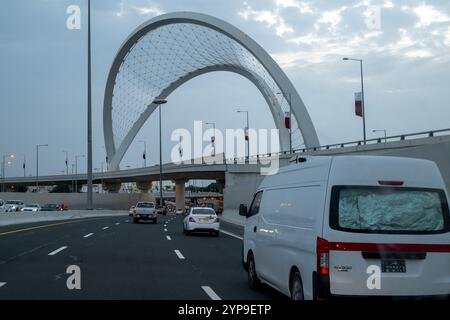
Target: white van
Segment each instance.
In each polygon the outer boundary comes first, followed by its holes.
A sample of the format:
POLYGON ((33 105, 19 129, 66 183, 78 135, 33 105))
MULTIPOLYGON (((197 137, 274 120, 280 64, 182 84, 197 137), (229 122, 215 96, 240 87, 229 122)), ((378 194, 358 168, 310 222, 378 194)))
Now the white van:
POLYGON ((240 214, 246 216, 243 250, 243 264, 248 272, 249 285, 255 289, 262 281, 294 299, 325 299, 337 297, 435 297, 444 298, 450 296, 450 221, 447 192, 437 165, 431 161, 407 158, 372 156, 337 156, 323 157, 297 158, 294 163, 282 168, 278 174, 266 177, 255 194, 249 211, 244 204, 240 206, 240 214))

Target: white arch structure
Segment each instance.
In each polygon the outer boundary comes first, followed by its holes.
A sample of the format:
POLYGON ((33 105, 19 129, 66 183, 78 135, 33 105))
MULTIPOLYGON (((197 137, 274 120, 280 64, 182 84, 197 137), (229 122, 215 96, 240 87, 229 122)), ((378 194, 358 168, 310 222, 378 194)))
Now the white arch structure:
POLYGON ((266 51, 247 35, 229 23, 208 15, 190 12, 175 12, 154 17, 134 30, 122 45, 115 58, 109 73, 105 90, 103 120, 105 145, 109 164, 109 170, 117 170, 123 157, 137 134, 157 106, 151 103, 156 99, 165 99, 173 91, 186 82, 202 74, 217 71, 227 71, 239 74, 251 81, 259 90, 267 102, 276 126, 280 131, 280 145, 282 150, 289 150, 289 132, 284 125, 284 113, 289 109, 288 98, 290 95, 293 115, 292 124, 293 130, 296 125, 306 147, 319 147, 319 141, 314 127, 303 101, 286 75, 266 51), (285 99, 277 99, 277 93, 283 93, 285 99))

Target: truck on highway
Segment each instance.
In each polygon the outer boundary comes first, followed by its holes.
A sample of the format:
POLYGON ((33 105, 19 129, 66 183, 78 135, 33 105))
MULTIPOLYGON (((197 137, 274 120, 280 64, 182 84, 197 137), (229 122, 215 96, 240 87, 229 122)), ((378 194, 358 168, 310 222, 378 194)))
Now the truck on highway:
POLYGON ((158 223, 157 222, 157 211, 154 203, 152 202, 138 202, 135 207, 133 214, 133 222, 135 223, 139 223, 139 221, 144 220, 144 221, 149 220, 154 224, 158 223))

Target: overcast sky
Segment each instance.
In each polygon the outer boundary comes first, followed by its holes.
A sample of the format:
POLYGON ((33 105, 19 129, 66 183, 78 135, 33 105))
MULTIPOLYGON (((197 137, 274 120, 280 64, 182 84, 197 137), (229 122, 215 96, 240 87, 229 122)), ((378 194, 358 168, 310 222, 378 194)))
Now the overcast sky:
MULTIPOLYGON (((213 15, 233 24, 257 41, 280 65, 294 84, 308 109, 322 144, 359 140, 362 134, 362 120, 354 115, 354 93, 360 90, 358 63, 341 61, 344 56, 364 59, 367 125, 368 137, 375 137, 371 129, 386 129, 389 135, 450 127, 450 1, 329 0, 315 1, 277 0, 218 1, 214 0, 131 0, 127 1, 105 0, 92 0, 94 144, 94 167, 99 168, 105 156, 102 117, 104 87, 109 68, 123 40, 140 24, 156 15, 176 11, 194 11, 213 15), (381 12, 379 21, 373 13, 381 12)), ((57 174, 65 170, 63 150, 69 150, 69 163, 74 163, 74 156, 86 154, 86 39, 85 0, 2 0, 0 6, 0 154, 14 153, 17 159, 6 169, 7 176, 21 176, 23 156, 27 158, 27 174, 35 174, 36 144, 50 144, 47 148, 41 149, 40 174, 57 174), (66 8, 71 4, 80 5, 83 16, 81 31, 66 29, 66 8)), ((168 161, 170 149, 176 144, 169 141, 172 130, 179 128, 193 128, 193 120, 216 122, 219 129, 244 127, 244 117, 234 111, 240 106, 250 111, 250 126, 257 128, 274 128, 269 110, 256 88, 247 80, 237 75, 221 73, 213 73, 194 79, 171 94, 163 113, 164 158, 168 161)), ((149 165, 158 162, 156 117, 152 116, 144 126, 122 162, 122 168, 141 166, 143 144, 138 140, 147 140, 149 165)), ((85 161, 80 159, 79 172, 85 171, 85 161)))

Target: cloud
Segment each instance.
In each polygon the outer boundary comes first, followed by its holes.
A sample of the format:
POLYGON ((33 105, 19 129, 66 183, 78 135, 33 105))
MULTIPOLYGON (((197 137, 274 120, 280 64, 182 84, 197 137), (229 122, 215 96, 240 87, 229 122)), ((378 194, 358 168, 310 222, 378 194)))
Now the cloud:
POLYGON ((296 8, 301 14, 312 13, 314 12, 309 3, 303 2, 304 1, 290 0, 275 0, 275 5, 280 8, 288 8, 293 7, 291 8, 296 8))
POLYGON ((449 46, 450 48, 450 27, 449 27, 446 33, 444 42, 446 46, 449 46))
POLYGON ((348 7, 344 6, 340 8, 335 10, 327 11, 323 12, 318 20, 316 25, 318 30, 319 27, 318 24, 324 24, 329 25, 329 26, 328 30, 332 32, 336 31, 337 27, 342 20, 342 12, 344 12, 347 8, 348 7))
POLYGON ((433 57, 434 55, 431 51, 422 49, 418 50, 415 50, 407 51, 405 54, 406 57, 411 58, 426 58, 433 57))
POLYGON ((417 17, 419 21, 414 25, 419 28, 430 26, 432 24, 437 23, 450 22, 450 17, 444 12, 440 11, 433 6, 423 3, 416 7, 407 6, 403 6, 402 9, 405 12, 413 12, 417 17))
POLYGON ((126 5, 124 1, 123 1, 119 3, 119 9, 116 13, 116 17, 121 17, 131 12, 136 13, 140 15, 151 16, 155 16, 160 15, 164 13, 165 12, 155 6, 148 6, 131 5, 133 6, 126 5))
POLYGON ((250 20, 267 24, 270 27, 275 29, 276 35, 283 38, 286 34, 294 32, 294 29, 286 23, 283 17, 279 14, 277 10, 273 11, 269 10, 256 10, 251 7, 247 2, 243 2, 245 8, 238 12, 239 15, 246 20, 250 20))

